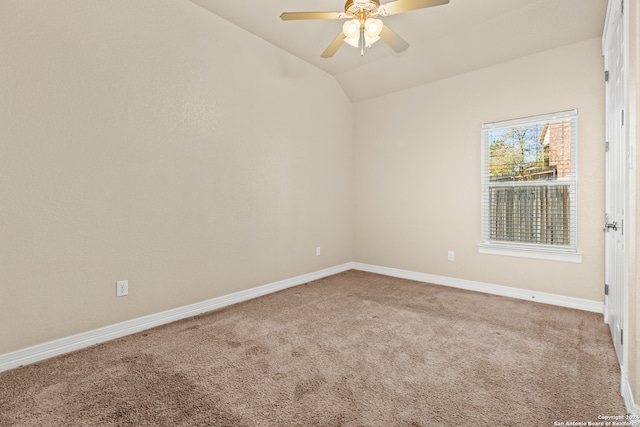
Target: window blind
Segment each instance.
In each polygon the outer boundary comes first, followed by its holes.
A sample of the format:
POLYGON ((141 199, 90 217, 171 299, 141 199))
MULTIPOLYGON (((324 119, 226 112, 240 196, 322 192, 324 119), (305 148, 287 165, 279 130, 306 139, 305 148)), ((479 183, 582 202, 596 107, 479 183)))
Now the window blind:
POLYGON ((481 169, 482 195, 482 244, 537 251, 558 252, 577 252, 577 110, 561 112, 482 125, 482 165, 481 169))

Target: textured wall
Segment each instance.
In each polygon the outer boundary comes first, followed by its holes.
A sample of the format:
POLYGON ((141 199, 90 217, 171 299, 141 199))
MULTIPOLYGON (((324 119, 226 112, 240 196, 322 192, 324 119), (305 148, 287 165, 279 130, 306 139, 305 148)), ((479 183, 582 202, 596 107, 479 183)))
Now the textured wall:
POLYGON ((67 0, 63 2, 9 0, 0 2, 0 307, 0 353, 306 273, 352 261, 352 106, 333 78, 187 1, 99 0, 67 0), (129 296, 115 299, 115 281, 129 279, 129 296), (315 246, 322 246, 322 256, 315 257, 315 246))
POLYGON ((601 301, 603 292, 603 244, 604 96, 603 63, 597 38, 389 95, 355 104, 355 261, 463 279, 601 301), (481 124, 564 110, 578 109, 579 119, 578 249, 583 255, 583 263, 576 264, 479 254, 477 248, 480 238, 480 174, 481 124), (455 262, 447 261, 447 250, 455 250, 455 262), (382 118, 371 120, 383 111, 382 118))

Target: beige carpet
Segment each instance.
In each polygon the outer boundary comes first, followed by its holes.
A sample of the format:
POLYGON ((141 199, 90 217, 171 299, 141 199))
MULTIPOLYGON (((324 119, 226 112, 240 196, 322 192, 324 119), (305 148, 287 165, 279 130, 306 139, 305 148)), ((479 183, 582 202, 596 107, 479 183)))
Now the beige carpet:
POLYGON ((602 315, 353 271, 348 272, 53 359, 0 374, 0 426, 463 426, 554 426, 554 422, 597 421, 599 415, 619 415, 625 412, 619 392, 619 370, 607 327, 602 321, 602 315))

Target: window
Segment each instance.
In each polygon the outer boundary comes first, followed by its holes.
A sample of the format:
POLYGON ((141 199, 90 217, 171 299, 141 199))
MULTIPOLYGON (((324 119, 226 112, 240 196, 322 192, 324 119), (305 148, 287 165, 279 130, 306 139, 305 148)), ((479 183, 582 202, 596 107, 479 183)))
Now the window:
POLYGON ((482 128, 482 213, 482 240, 479 246, 479 253, 486 253, 577 262, 581 262, 581 256, 577 251, 577 110, 486 124, 482 128))

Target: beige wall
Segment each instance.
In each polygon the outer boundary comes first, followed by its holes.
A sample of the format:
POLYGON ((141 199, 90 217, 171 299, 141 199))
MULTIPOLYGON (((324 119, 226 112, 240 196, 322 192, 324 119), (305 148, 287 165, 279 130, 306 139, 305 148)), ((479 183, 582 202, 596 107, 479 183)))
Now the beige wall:
POLYGON ((352 261, 353 257, 352 202, 353 198, 352 105, 334 79, 306 63, 245 32, 188 1, 70 0, 63 2, 10 0, 0 2, 0 339, 0 354, 84 331, 352 261), (130 296, 115 299, 115 281, 129 279, 130 296), (315 246, 322 246, 322 256, 315 257, 315 246))
POLYGON ((603 253, 604 89, 601 39, 597 38, 355 104, 355 259, 359 262, 599 301, 603 299, 603 253), (578 264, 479 254, 477 248, 480 238, 480 138, 482 123, 566 110, 578 109, 579 131, 578 247, 584 262, 578 264), (447 261, 447 250, 455 250, 455 262, 447 261))

